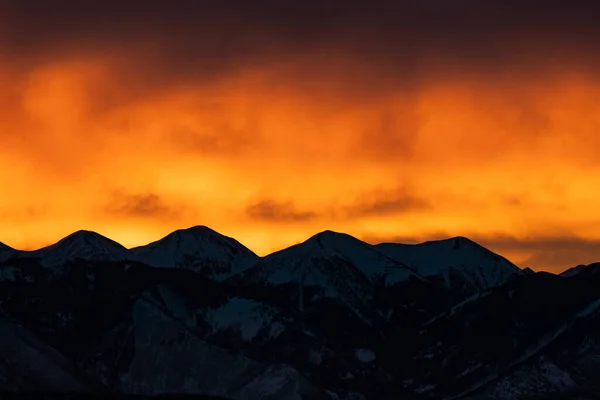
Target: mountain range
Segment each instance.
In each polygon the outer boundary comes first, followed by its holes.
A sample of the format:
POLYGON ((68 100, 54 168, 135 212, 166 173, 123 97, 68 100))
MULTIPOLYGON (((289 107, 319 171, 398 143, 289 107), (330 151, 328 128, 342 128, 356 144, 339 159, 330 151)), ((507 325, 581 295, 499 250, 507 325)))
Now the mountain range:
POLYGON ((558 275, 521 269, 503 257, 462 236, 412 245, 389 243, 371 245, 349 235, 324 230, 300 243, 261 258, 237 241, 202 226, 178 230, 151 244, 129 249, 92 231, 78 231, 50 246, 32 251, 18 251, 0 243, 0 391, 7 393, 77 393, 81 395, 183 395, 227 399, 477 399, 600 398, 600 268, 600 264, 573 267, 558 275))

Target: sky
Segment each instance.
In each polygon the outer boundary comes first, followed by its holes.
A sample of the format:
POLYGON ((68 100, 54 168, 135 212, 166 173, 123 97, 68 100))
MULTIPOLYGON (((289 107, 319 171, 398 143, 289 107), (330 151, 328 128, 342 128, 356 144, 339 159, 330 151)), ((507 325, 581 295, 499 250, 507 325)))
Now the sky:
POLYGON ((43 247, 80 228, 96 231, 129 247, 153 241, 176 229, 202 224, 235 238, 260 255, 292 245, 326 229, 345 232, 372 243, 391 241, 410 243, 461 235, 468 237, 519 264, 536 270, 559 271, 578 264, 600 261, 600 180, 600 3, 591 1, 467 0, 376 1, 214 0, 144 1, 0 0, 0 241, 18 249, 43 247))

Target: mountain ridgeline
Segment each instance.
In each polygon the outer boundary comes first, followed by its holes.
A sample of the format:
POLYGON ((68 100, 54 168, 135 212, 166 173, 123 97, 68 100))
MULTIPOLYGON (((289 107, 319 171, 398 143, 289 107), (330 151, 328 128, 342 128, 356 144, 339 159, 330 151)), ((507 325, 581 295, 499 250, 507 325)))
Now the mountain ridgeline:
POLYGON ((463 237, 412 245, 389 243, 371 245, 346 234, 326 231, 285 249, 261 258, 234 239, 201 226, 175 231, 154 243, 130 249, 91 231, 78 231, 48 247, 33 251, 18 251, 0 243, 0 391, 15 396, 31 393, 121 396, 193 396, 188 398, 251 399, 483 399, 600 398, 600 263, 572 268, 560 275, 522 270, 506 259, 463 237))

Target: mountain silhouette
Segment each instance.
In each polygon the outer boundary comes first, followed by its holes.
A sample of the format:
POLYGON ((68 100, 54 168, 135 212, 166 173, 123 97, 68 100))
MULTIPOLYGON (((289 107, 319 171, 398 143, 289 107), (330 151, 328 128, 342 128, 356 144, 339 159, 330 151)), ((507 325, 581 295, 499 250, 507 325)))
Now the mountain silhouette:
POLYGON ((522 270, 503 257, 464 237, 455 237, 450 239, 426 242, 412 245, 392 243, 383 243, 376 246, 379 250, 393 259, 406 264, 410 266, 423 276, 435 276, 441 278, 448 287, 455 286, 463 286, 465 290, 475 292, 501 285, 515 276, 525 274, 522 270))
POLYGON ((11 257, 15 254, 16 250, 0 242, 0 262, 5 260, 11 257))
POLYGON ((88 260, 98 260, 96 261, 108 260, 113 261, 127 259, 127 249, 118 243, 95 232, 84 230, 80 230, 69 235, 52 245, 26 253, 27 255, 41 258, 43 264, 50 267, 58 266, 69 260, 80 258, 88 260))
POLYGON ((242 270, 246 267, 252 265, 258 258, 253 252, 234 239, 224 236, 205 226, 195 226, 190 228, 178 230, 155 242, 128 250, 132 259, 157 267, 179 267, 192 269, 206 274, 216 279, 222 279, 242 270))
POLYGON ((261 258, 237 241, 202 225, 176 231, 148 245, 129 249, 92 231, 77 231, 53 245, 33 251, 21 251, 0 245, 0 391, 17 396, 39 392, 41 396, 123 396, 205 396, 223 399, 475 399, 596 398, 600 393, 597 372, 600 368, 600 264, 581 266, 560 275, 524 270, 467 238, 459 237, 413 245, 390 243, 371 245, 349 235, 330 231, 320 232, 305 241, 261 258))

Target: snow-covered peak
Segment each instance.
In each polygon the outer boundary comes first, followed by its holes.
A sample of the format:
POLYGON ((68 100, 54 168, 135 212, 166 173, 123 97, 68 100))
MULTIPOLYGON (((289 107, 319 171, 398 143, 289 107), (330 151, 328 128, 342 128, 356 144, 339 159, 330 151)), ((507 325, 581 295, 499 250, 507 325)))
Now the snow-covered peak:
POLYGON ((129 249, 131 257, 136 260, 155 267, 168 268, 172 267, 187 268, 203 272, 217 279, 223 279, 235 272, 242 270, 252 265, 258 258, 253 252, 234 239, 223 235, 205 226, 195 226, 190 228, 177 230, 158 240, 147 245, 129 249))
POLYGON ((259 267, 263 269, 264 279, 271 283, 276 284, 295 282, 303 275, 321 283, 331 279, 332 274, 345 275, 357 272, 362 278, 372 282, 381 279, 387 284, 391 284, 407 280, 410 276, 420 278, 413 270, 379 252, 375 247, 346 234, 327 230, 311 237, 306 241, 271 254, 264 258, 259 267), (318 279, 315 274, 324 276, 318 279))
POLYGON ((449 274, 454 273, 461 275, 463 279, 475 288, 481 290, 500 285, 515 276, 525 274, 522 270, 503 257, 492 252, 484 247, 465 237, 455 237, 449 239, 425 242, 420 244, 383 243, 375 246, 381 251, 388 256, 415 269, 424 276, 442 275, 446 280, 447 284, 451 286, 449 274))
POLYGON ((127 249, 118 243, 95 232, 85 230, 81 230, 67 236, 56 243, 38 250, 27 252, 23 252, 24 255, 32 255, 41 258, 43 266, 52 266, 59 265, 69 260, 79 258, 92 261, 114 261, 127 259, 127 249))
POLYGON ((372 297, 372 286, 370 281, 360 270, 341 254, 329 253, 316 241, 308 240, 262 258, 256 265, 232 278, 237 280, 241 285, 262 285, 280 287, 288 287, 290 296, 296 297, 299 303, 298 307, 302 309, 305 302, 303 298, 304 288, 312 288, 310 296, 306 298, 306 303, 323 298, 334 299, 356 311, 370 301, 372 297))
POLYGON ((339 253, 343 253, 356 246, 364 248, 366 247, 370 248, 372 246, 352 236, 344 233, 335 232, 330 230, 326 230, 312 236, 303 243, 307 247, 311 247, 315 249, 320 249, 320 251, 339 253))
POLYGON ((223 235, 208 227, 203 225, 197 225, 188 228, 184 228, 176 230, 167 236, 190 236, 209 238, 211 237, 228 238, 223 235))
POLYGON ((416 271, 399 261, 391 258, 381 252, 375 247, 352 236, 347 234, 326 230, 313 236, 302 244, 306 247, 308 251, 312 251, 333 256, 341 257, 347 260, 363 273, 367 278, 373 281, 379 278, 384 278, 386 283, 391 284, 407 280, 410 277, 419 277, 416 271))
POLYGON ((101 249, 120 251, 127 250, 122 245, 96 232, 87 230, 79 230, 65 237, 52 245, 39 250, 38 251, 54 248, 67 247, 75 248, 82 247, 95 247, 101 249))

